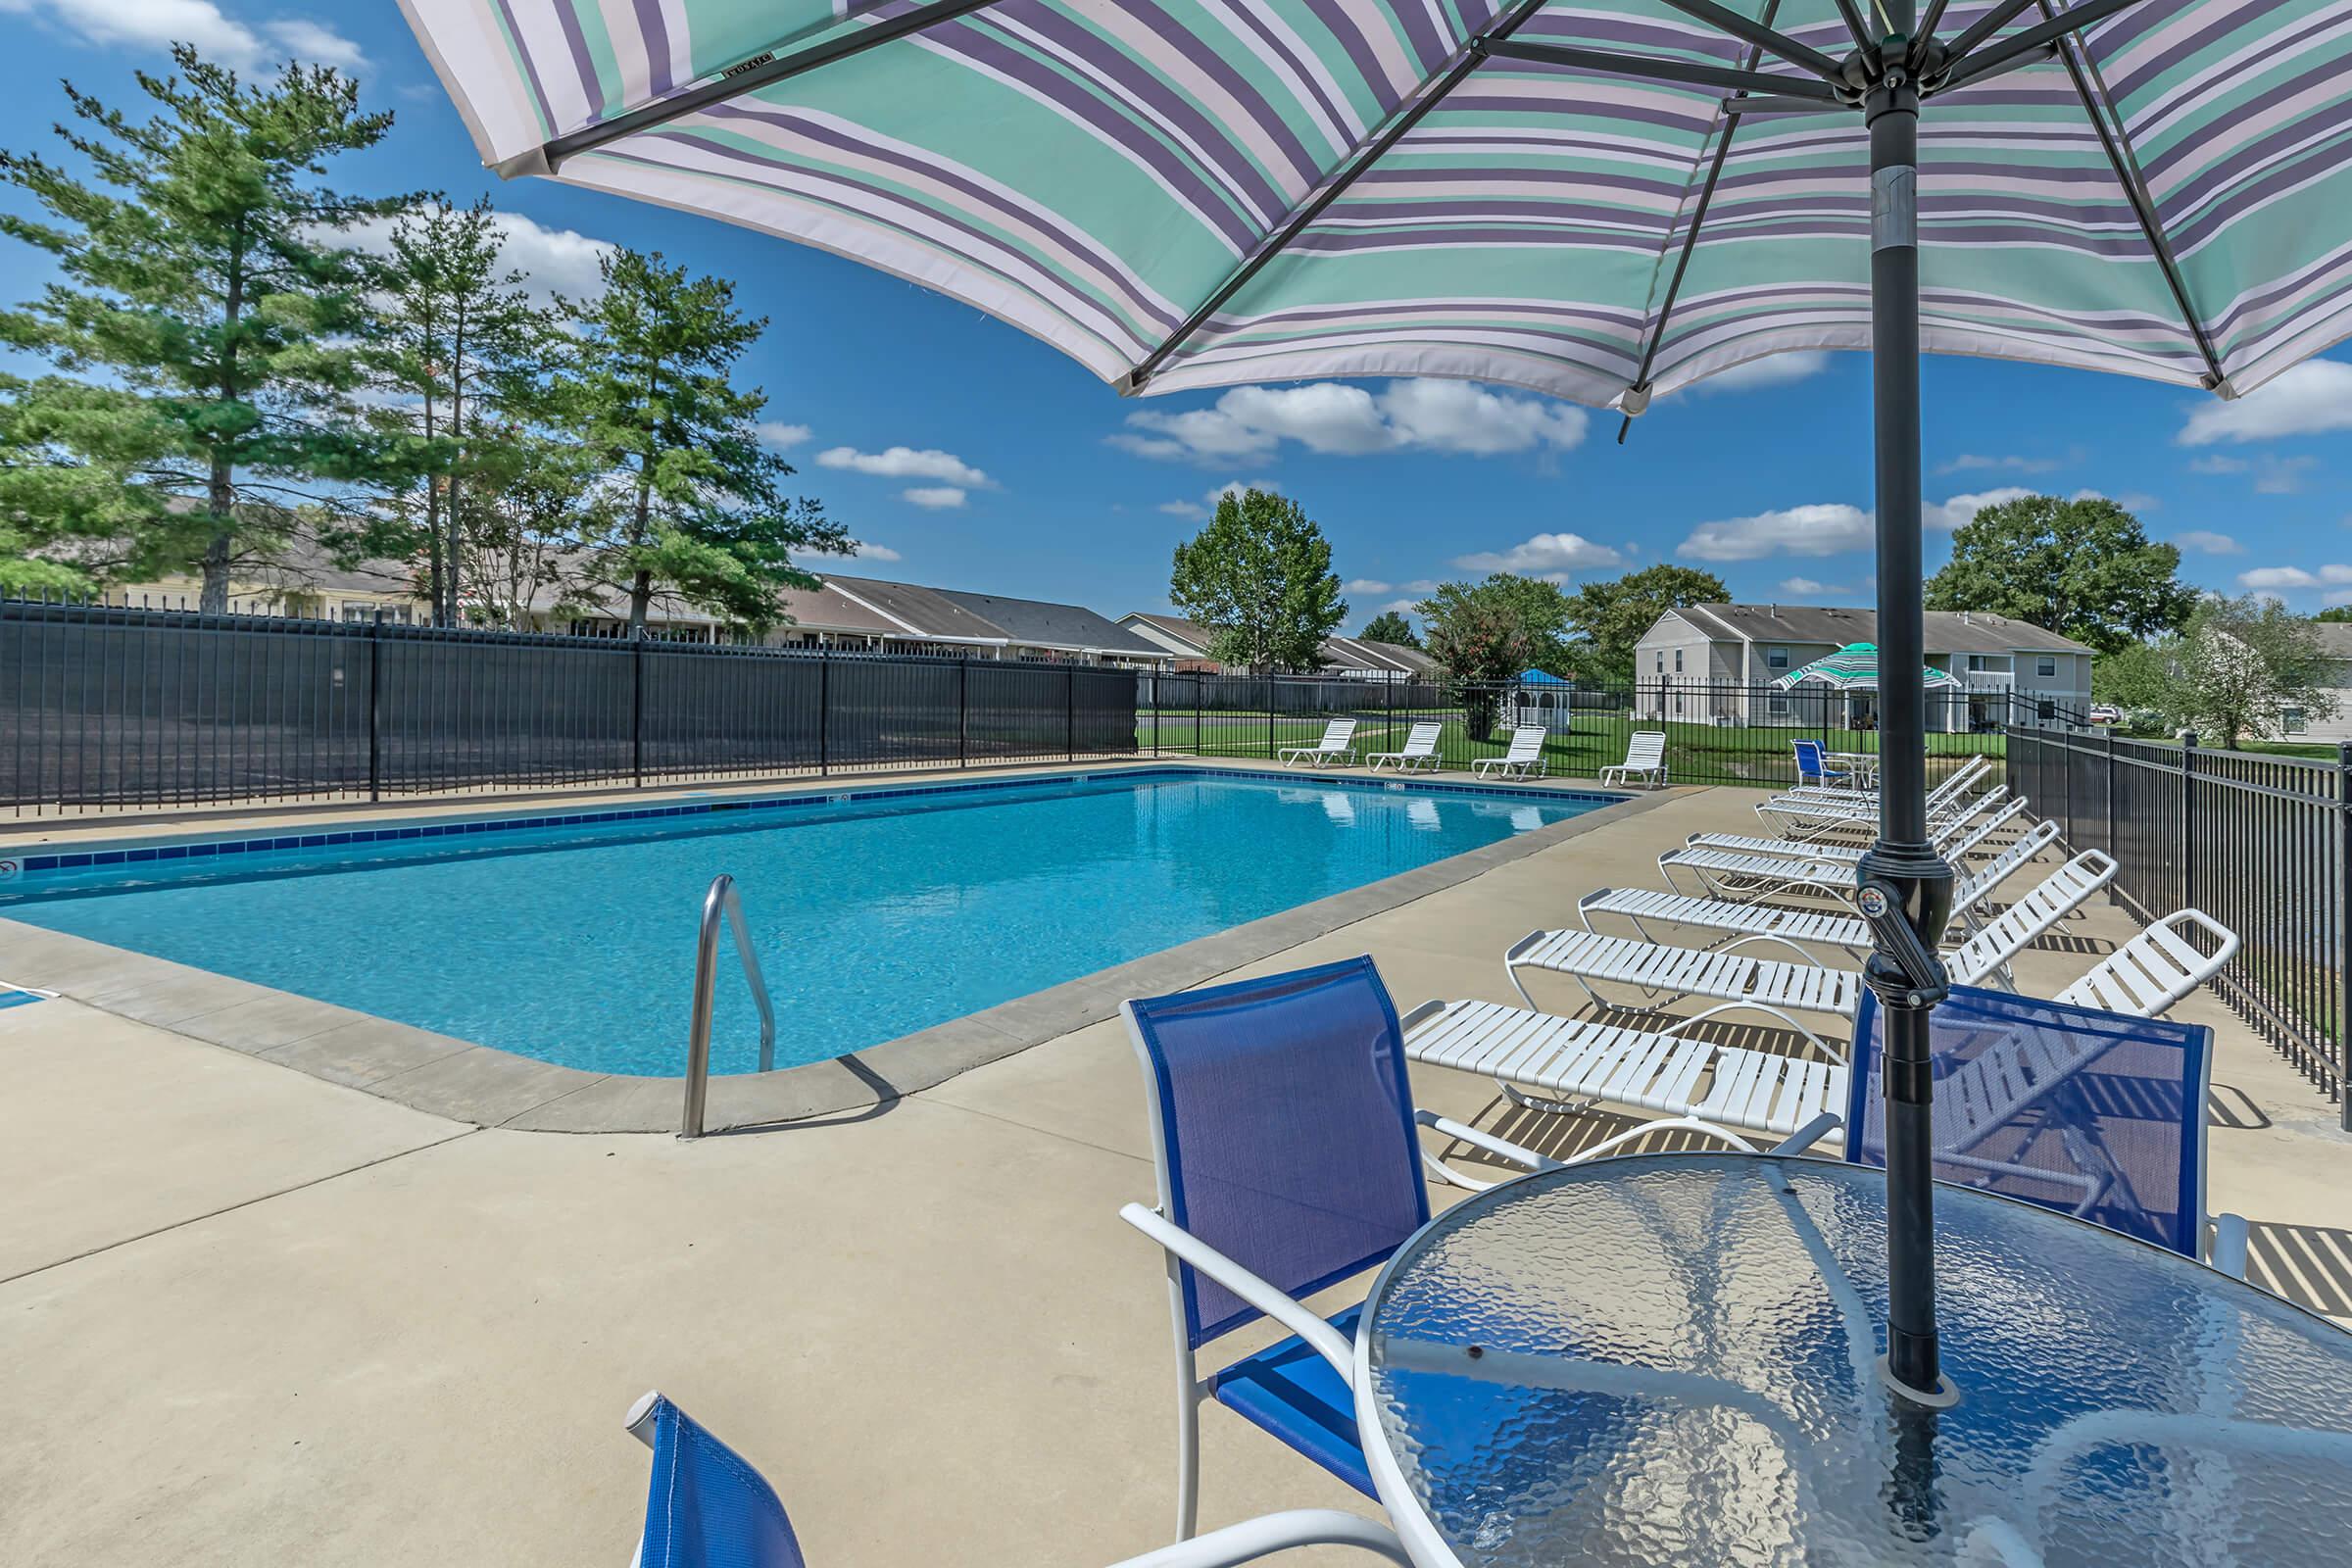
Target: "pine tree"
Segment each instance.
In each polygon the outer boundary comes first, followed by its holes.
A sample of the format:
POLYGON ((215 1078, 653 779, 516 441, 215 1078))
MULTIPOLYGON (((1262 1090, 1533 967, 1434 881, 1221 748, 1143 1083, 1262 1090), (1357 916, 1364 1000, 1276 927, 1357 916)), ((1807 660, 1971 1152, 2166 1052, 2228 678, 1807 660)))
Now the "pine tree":
POLYGON ((755 631, 774 624, 780 613, 774 594, 781 587, 814 588, 819 580, 791 564, 792 549, 843 552, 850 541, 812 498, 787 499, 779 486, 795 469, 761 446, 756 427, 766 402, 763 391, 734 386, 734 369, 767 324, 737 313, 731 282, 667 266, 661 255, 624 250, 603 260, 601 294, 569 308, 577 329, 576 355, 558 392, 564 419, 625 493, 594 550, 596 576, 628 598, 630 636, 643 636, 650 602, 659 586, 755 631))
POLYGON ((91 170, 86 180, 37 156, 0 152, 0 175, 28 194, 46 218, 0 214, 0 230, 53 254, 59 275, 38 300, 0 316, 0 343, 46 359, 65 374, 7 385, 10 429, 39 444, 0 467, 0 512, 22 515, 66 490, 68 507, 38 525, 47 536, 70 532, 143 570, 165 565, 202 570, 202 609, 224 612, 234 566, 276 552, 293 520, 289 506, 367 475, 373 458, 347 399, 361 385, 367 259, 340 241, 343 225, 397 211, 402 200, 344 198, 320 183, 328 159, 376 144, 392 117, 360 113, 356 85, 330 69, 289 65, 274 82, 251 86, 182 44, 172 51, 178 74, 136 78, 160 113, 141 122, 67 85, 78 128, 59 125, 58 135, 91 170))

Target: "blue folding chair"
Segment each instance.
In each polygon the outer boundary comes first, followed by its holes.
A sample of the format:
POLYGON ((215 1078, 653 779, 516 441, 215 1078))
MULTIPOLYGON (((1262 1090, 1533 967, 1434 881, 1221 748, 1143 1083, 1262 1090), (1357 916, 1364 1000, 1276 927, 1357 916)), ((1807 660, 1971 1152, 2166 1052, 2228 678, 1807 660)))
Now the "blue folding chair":
MULTIPOLYGON (((1166 1250, 1179 1391, 1178 1540, 1191 1536, 1197 1515, 1199 1404, 1211 1397, 1368 1495, 1374 1495, 1355 1418, 1352 1347, 1359 1307, 1321 1319, 1298 1300, 1381 1263, 1431 1216, 1422 1166, 1458 1185, 1484 1187, 1422 1152, 1416 1128, 1425 1127, 1533 1171, 1561 1163, 1413 1105, 1397 1013, 1369 956, 1122 1005, 1145 1073, 1158 1181, 1158 1207, 1126 1204, 1121 1215, 1166 1250), (1264 1316, 1292 1332, 1277 1344, 1200 1378, 1197 1353, 1211 1342, 1264 1316)), ((1578 1155, 1593 1156, 1680 1122, 1643 1124, 1578 1155)), ((1705 1129, 1745 1150, 1736 1134, 1705 1129)))
MULTIPOLYGON (((1936 1178, 2068 1212, 2242 1277, 2245 1266, 2245 1221, 2230 1213, 2208 1220, 2206 1208, 2206 1110, 2214 1047, 2210 1027, 1957 986, 1932 1016, 1934 1172, 1936 1178)), ((1857 1020, 1845 1115, 1826 1114, 1789 1141, 1794 1148, 1809 1144, 1843 1122, 1847 1162, 1885 1166, 1884 1013, 1867 992, 1857 1020)))
POLYGON ((1849 789, 1856 787, 1857 779, 1853 772, 1830 767, 1822 746, 1816 740, 1793 740, 1798 787, 1849 789))
MULTIPOLYGON (((760 1472, 656 1391, 641 1397, 626 1416, 624 1426, 654 1451, 645 1522, 635 1561, 637 1568, 804 1568, 804 1560, 783 1506, 760 1472)), ((1356 1546, 1402 1565, 1410 1562, 1394 1536, 1366 1519, 1335 1510, 1298 1510, 1246 1521, 1191 1542, 1133 1558, 1115 1568, 1228 1568, 1293 1546, 1333 1544, 1356 1546)))

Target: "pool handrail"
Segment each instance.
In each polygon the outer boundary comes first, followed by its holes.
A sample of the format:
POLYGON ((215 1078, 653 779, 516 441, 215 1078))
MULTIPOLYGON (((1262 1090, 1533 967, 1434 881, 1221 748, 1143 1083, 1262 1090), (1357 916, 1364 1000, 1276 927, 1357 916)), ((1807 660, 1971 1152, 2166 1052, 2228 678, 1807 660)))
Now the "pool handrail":
POLYGON ((760 1072, 773 1068, 775 1019, 772 1004, 731 875, 722 873, 713 878, 705 900, 700 923, 680 1139, 695 1139, 703 1135, 709 1073, 710 1028, 715 986, 716 953, 721 916, 732 926, 736 951, 760 1019, 760 1072))

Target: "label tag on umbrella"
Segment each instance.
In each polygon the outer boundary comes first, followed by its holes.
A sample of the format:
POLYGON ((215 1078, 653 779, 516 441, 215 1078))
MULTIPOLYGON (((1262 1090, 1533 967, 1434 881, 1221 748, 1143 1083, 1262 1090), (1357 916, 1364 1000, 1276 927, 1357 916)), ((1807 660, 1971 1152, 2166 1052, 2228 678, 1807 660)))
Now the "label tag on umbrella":
POLYGON ((1873 176, 1872 228, 1874 250, 1917 247, 1916 168, 1909 166, 1896 166, 1878 170, 1873 176))

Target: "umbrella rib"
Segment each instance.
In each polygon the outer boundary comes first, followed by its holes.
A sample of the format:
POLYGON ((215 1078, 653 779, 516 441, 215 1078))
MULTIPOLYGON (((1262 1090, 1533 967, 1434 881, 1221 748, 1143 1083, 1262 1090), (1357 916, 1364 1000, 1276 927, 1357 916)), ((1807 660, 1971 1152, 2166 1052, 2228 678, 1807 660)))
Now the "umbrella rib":
MULTIPOLYGON (((1650 327, 1635 375, 1627 388, 1628 394, 1646 393, 1648 376, 1716 189, 1740 120, 1739 99, 1725 99, 1719 109, 1720 134, 1654 323, 1650 327)), ((1759 20, 1768 28, 1776 18, 1780 0, 1768 0, 1759 20)), ((1625 411, 1617 440, 1624 445, 1636 411, 1625 411)), ((1744 65, 1752 70, 1760 55, 1761 47, 1751 43, 1744 65)))
MULTIPOLYGON (((1955 59, 1968 53, 2032 5, 2035 0, 2003 0, 1979 18, 1977 22, 1954 38, 1948 48, 1948 56, 1955 59)), ((1924 37, 1928 29, 1922 28, 1921 32, 1924 37)))
MULTIPOLYGON (((2187 286, 2148 190, 2127 128, 2102 81, 2094 87, 2077 51, 2088 58, 2079 34, 2074 34, 2071 49, 2063 39, 2058 45, 2057 52, 2149 245, 2207 368, 2207 390, 2219 389, 2228 375, 2188 292, 2187 286)), ((2057 19, 2049 0, 2039 0, 2044 15, 2057 19)))
POLYGON ((1128 373, 1122 391, 1130 395, 1140 393, 1159 368, 1382 157, 1446 98, 1481 62, 1493 43, 1506 38, 1548 0, 1522 0, 1489 31, 1466 39, 1451 62, 1368 141, 1359 145, 1342 165, 1339 172, 1316 187, 1257 248, 1240 262, 1200 306, 1128 373))
MULTIPOLYGON (((1825 79, 1841 83, 1845 78, 1839 62, 1775 29, 1768 22, 1754 21, 1712 0, 1663 0, 1666 5, 1825 79)), ((1849 0, 1838 0, 1841 9, 1850 13, 1849 0)))
POLYGON ((933 4, 790 54, 756 56, 715 78, 601 122, 554 138, 533 151, 495 166, 503 177, 517 173, 554 172, 564 161, 630 135, 647 132, 686 116, 964 16, 992 4, 995 0, 940 0, 933 4))
POLYGON ((1486 45, 1486 52, 1497 57, 1673 83, 1718 87, 1810 99, 1838 106, 1847 102, 1839 87, 1812 77, 1737 69, 1550 43, 1498 40, 1486 45))
POLYGON ((1961 50, 1969 35, 1955 41, 1949 62, 1940 70, 1939 77, 1925 84, 1930 91, 1946 91, 2020 61, 2142 0, 2083 0, 2068 9, 2050 16, 2046 21, 1971 51, 1961 50))

